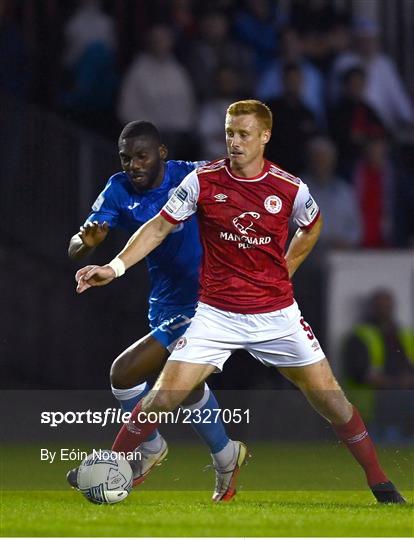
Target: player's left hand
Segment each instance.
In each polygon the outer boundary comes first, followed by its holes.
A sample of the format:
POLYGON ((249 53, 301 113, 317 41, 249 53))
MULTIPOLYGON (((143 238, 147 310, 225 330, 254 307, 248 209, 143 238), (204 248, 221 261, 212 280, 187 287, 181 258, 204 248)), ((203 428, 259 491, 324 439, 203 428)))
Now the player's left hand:
POLYGON ((102 286, 109 284, 116 277, 113 269, 109 265, 103 266, 89 265, 84 267, 77 271, 75 278, 77 282, 76 290, 78 294, 82 293, 91 287, 102 286))

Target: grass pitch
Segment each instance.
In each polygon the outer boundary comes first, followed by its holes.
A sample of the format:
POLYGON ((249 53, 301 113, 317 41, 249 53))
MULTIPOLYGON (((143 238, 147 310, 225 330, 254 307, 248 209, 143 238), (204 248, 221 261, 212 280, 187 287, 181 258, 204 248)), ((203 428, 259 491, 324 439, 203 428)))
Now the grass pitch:
POLYGON ((302 536, 364 536, 407 537, 414 536, 414 491, 413 487, 414 457, 411 450, 382 449, 381 460, 390 476, 407 498, 409 505, 379 506, 365 487, 363 475, 344 449, 337 445, 301 446, 252 444, 253 460, 241 471, 239 495, 232 503, 215 505, 210 502, 214 476, 211 469, 204 470, 208 459, 204 448, 172 445, 168 461, 153 473, 139 490, 135 490, 125 501, 113 506, 96 506, 88 502, 78 493, 65 487, 64 472, 75 464, 60 462, 50 465, 39 463, 38 448, 2 448, 2 477, 0 530, 2 536, 100 536, 104 537, 137 536, 302 536))

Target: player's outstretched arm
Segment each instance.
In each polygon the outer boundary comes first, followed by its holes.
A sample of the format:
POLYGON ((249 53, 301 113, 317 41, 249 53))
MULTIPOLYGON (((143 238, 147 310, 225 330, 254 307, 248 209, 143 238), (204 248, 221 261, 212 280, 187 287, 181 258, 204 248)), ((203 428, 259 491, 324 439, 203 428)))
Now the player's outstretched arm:
POLYGON ((89 222, 80 228, 80 231, 71 238, 68 250, 68 254, 71 259, 77 260, 81 259, 92 252, 95 248, 104 241, 108 234, 109 230, 109 226, 107 222, 99 223, 96 221, 92 222, 89 222))
POLYGON ((112 262, 104 266, 88 266, 81 269, 76 273, 77 288, 77 292, 81 293, 91 287, 107 285, 114 279, 122 275, 129 268, 141 260, 162 243, 166 236, 174 229, 175 225, 170 223, 159 214, 138 229, 131 237, 123 249, 112 262))
POLYGON ((123 249, 117 256, 117 258, 121 259, 126 270, 144 258, 157 247, 159 246, 166 237, 175 227, 175 225, 170 223, 162 216, 159 214, 142 226, 132 235, 123 249))
POLYGON ((298 268, 310 253, 319 238, 323 223, 321 215, 309 230, 298 228, 289 245, 285 258, 290 278, 292 277, 298 268))

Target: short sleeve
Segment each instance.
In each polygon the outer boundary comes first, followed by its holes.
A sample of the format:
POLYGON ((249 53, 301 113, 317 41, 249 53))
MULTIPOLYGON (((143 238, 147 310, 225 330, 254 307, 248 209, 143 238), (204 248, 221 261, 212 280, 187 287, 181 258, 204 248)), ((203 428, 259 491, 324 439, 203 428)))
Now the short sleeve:
POLYGON ((92 206, 92 211, 89 215, 85 223, 96 221, 101 224, 101 223, 106 222, 112 229, 118 225, 119 217, 118 205, 116 203, 110 181, 107 185, 105 188, 99 195, 92 206))
POLYGON ((294 223, 303 229, 310 229, 318 219, 320 212, 318 205, 311 195, 307 185, 301 181, 296 196, 293 207, 292 216, 294 223))
POLYGON ((165 219, 171 223, 178 223, 187 219, 197 211, 197 204, 200 190, 198 177, 195 170, 186 176, 162 209, 160 213, 165 219))

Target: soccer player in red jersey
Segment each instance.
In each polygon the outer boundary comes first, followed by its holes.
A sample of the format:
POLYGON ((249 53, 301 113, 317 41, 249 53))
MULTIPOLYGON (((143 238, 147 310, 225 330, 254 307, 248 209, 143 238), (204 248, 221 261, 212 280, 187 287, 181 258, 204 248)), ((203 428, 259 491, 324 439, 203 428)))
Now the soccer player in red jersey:
MULTIPOLYGON (((347 399, 332 372, 329 364, 311 328, 304 320, 294 299, 291 278, 316 243, 322 226, 322 219, 317 205, 303 182, 264 158, 264 149, 271 136, 272 114, 266 105, 256 100, 234 102, 227 110, 225 125, 228 158, 212 162, 190 173, 183 181, 159 214, 139 229, 116 258, 105 266, 87 266, 76 273, 79 294, 91 287, 106 285, 157 247, 177 224, 197 212, 204 251, 200 279, 200 301, 191 325, 179 341, 150 393, 134 409, 130 422, 122 427, 112 448, 117 451, 132 451, 157 425, 143 420, 143 413, 174 410, 194 387, 215 371, 221 371, 225 362, 233 351, 244 348, 265 365, 275 367, 301 390, 311 404, 332 426, 335 432, 363 468, 370 488, 379 502, 400 503, 406 502, 380 467, 373 443, 358 411, 347 399), (290 218, 299 226, 285 253, 290 218)), ((228 500, 234 495, 236 477, 240 466, 245 459, 245 449, 241 444, 213 496, 213 500, 228 500)))

